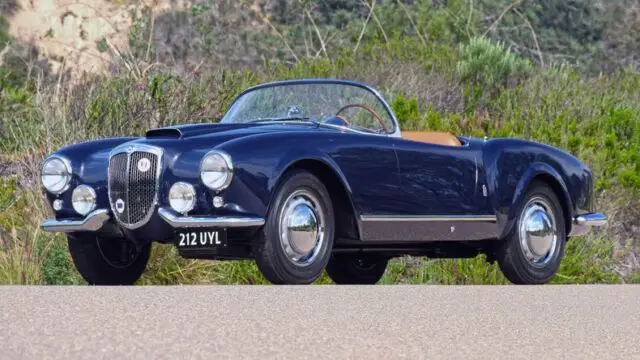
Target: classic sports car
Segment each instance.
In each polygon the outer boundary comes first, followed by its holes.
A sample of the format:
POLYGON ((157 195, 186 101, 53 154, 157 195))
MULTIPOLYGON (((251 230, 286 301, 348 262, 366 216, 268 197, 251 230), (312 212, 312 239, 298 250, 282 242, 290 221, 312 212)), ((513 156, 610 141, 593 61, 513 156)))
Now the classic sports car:
POLYGON ((397 118, 379 93, 365 84, 339 80, 317 79, 268 83, 248 89, 238 96, 220 123, 183 125, 149 130, 144 137, 100 139, 65 147, 47 157, 42 166, 42 182, 55 218, 41 222, 46 231, 67 233, 69 249, 77 269, 90 284, 133 284, 147 266, 152 242, 174 244, 182 257, 205 259, 254 259, 265 277, 273 283, 309 284, 325 271, 338 284, 376 283, 382 276, 390 258, 407 254, 432 257, 472 257, 485 252, 489 261, 496 261, 512 283, 531 284, 547 283, 558 269, 568 237, 585 234, 591 227, 606 224, 606 215, 590 211, 593 181, 591 170, 568 153, 549 146, 518 139, 477 139, 436 132, 401 132, 397 118))

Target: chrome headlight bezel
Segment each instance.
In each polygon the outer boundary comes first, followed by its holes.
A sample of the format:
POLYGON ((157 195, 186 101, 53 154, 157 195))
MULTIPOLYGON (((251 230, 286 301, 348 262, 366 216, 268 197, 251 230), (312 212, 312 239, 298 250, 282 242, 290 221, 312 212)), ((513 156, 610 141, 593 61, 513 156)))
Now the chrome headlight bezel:
POLYGON ((196 201, 197 201, 195 189, 193 185, 185 182, 175 182, 171 187, 168 194, 168 201, 171 208, 175 211, 179 213, 186 214, 195 208, 196 201), (179 201, 185 201, 186 205, 181 207, 177 205, 179 201))
POLYGON ((72 195, 72 201, 71 199, 73 209, 79 214, 85 216, 90 213, 96 208, 97 200, 97 196, 95 190, 90 186, 82 184, 78 186, 73 190, 72 195), (84 201, 90 204, 88 208, 84 209, 80 208, 79 210, 80 205, 76 205, 76 202, 84 201), (80 194, 80 192, 84 192, 84 194, 80 194))
POLYGON ((219 150, 212 150, 205 154, 200 163, 200 178, 203 184, 208 188, 215 191, 220 191, 228 188, 232 181, 234 172, 233 163, 230 156, 226 152, 219 150), (225 173, 224 178, 222 178, 215 180, 208 179, 205 173, 211 173, 216 172, 225 173))
POLYGON ((57 155, 54 155, 49 157, 43 162, 41 170, 41 182, 46 191, 52 194, 58 195, 63 193, 69 189, 72 177, 72 171, 71 162, 65 157, 57 155), (58 186, 54 188, 47 187, 45 179, 45 176, 62 176, 64 181, 62 186, 58 186), (58 164, 59 168, 55 169, 48 168, 48 164, 58 164), (53 172, 52 170, 58 170, 57 172, 53 172))

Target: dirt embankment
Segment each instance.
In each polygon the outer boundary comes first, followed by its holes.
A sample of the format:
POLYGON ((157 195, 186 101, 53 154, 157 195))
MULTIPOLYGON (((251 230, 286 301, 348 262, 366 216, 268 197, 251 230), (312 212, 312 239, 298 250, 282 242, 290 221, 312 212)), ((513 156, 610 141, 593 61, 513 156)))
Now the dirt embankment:
POLYGON ((54 74, 69 68, 74 75, 86 72, 102 72, 108 69, 113 57, 113 48, 126 53, 128 45, 129 30, 143 10, 148 8, 157 13, 169 9, 190 7, 191 0, 140 0, 129 4, 123 1, 87 0, 15 0, 15 7, 8 15, 11 35, 22 42, 32 44, 37 48, 40 56, 47 59, 54 74))

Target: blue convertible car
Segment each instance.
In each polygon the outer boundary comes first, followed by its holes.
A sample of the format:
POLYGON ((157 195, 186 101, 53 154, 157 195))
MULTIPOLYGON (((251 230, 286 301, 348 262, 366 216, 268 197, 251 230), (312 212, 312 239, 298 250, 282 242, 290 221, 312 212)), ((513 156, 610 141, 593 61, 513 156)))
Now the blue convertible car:
POLYGON ((605 215, 590 210, 593 182, 591 170, 570 154, 549 146, 518 139, 477 139, 436 132, 402 132, 392 110, 378 92, 366 85, 350 81, 317 79, 269 83, 251 88, 240 94, 219 123, 182 125, 150 130, 143 137, 98 139, 65 147, 47 157, 42 165, 42 180, 54 217, 41 223, 46 231, 67 233, 70 252, 77 269, 90 284, 133 284, 145 270, 153 241, 175 245, 182 257, 205 259, 254 259, 266 278, 274 283, 309 284, 325 271, 338 284, 376 283, 383 274, 390 258, 405 255, 440 257, 473 257, 483 252, 489 261, 496 261, 512 283, 535 284, 548 282, 558 269, 567 240, 607 221, 605 215))

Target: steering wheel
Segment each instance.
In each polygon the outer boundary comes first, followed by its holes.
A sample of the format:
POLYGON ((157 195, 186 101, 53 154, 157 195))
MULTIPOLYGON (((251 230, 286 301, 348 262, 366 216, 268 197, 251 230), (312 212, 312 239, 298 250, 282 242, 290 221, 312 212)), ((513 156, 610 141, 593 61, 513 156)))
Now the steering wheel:
POLYGON ((344 117, 339 114, 350 108, 360 108, 365 110, 372 114, 375 119, 379 122, 382 128, 386 132, 388 132, 385 122, 381 115, 378 114, 373 108, 368 105, 364 104, 354 104, 349 104, 341 108, 336 112, 335 116, 340 118, 350 125, 350 122, 345 119, 344 117))

